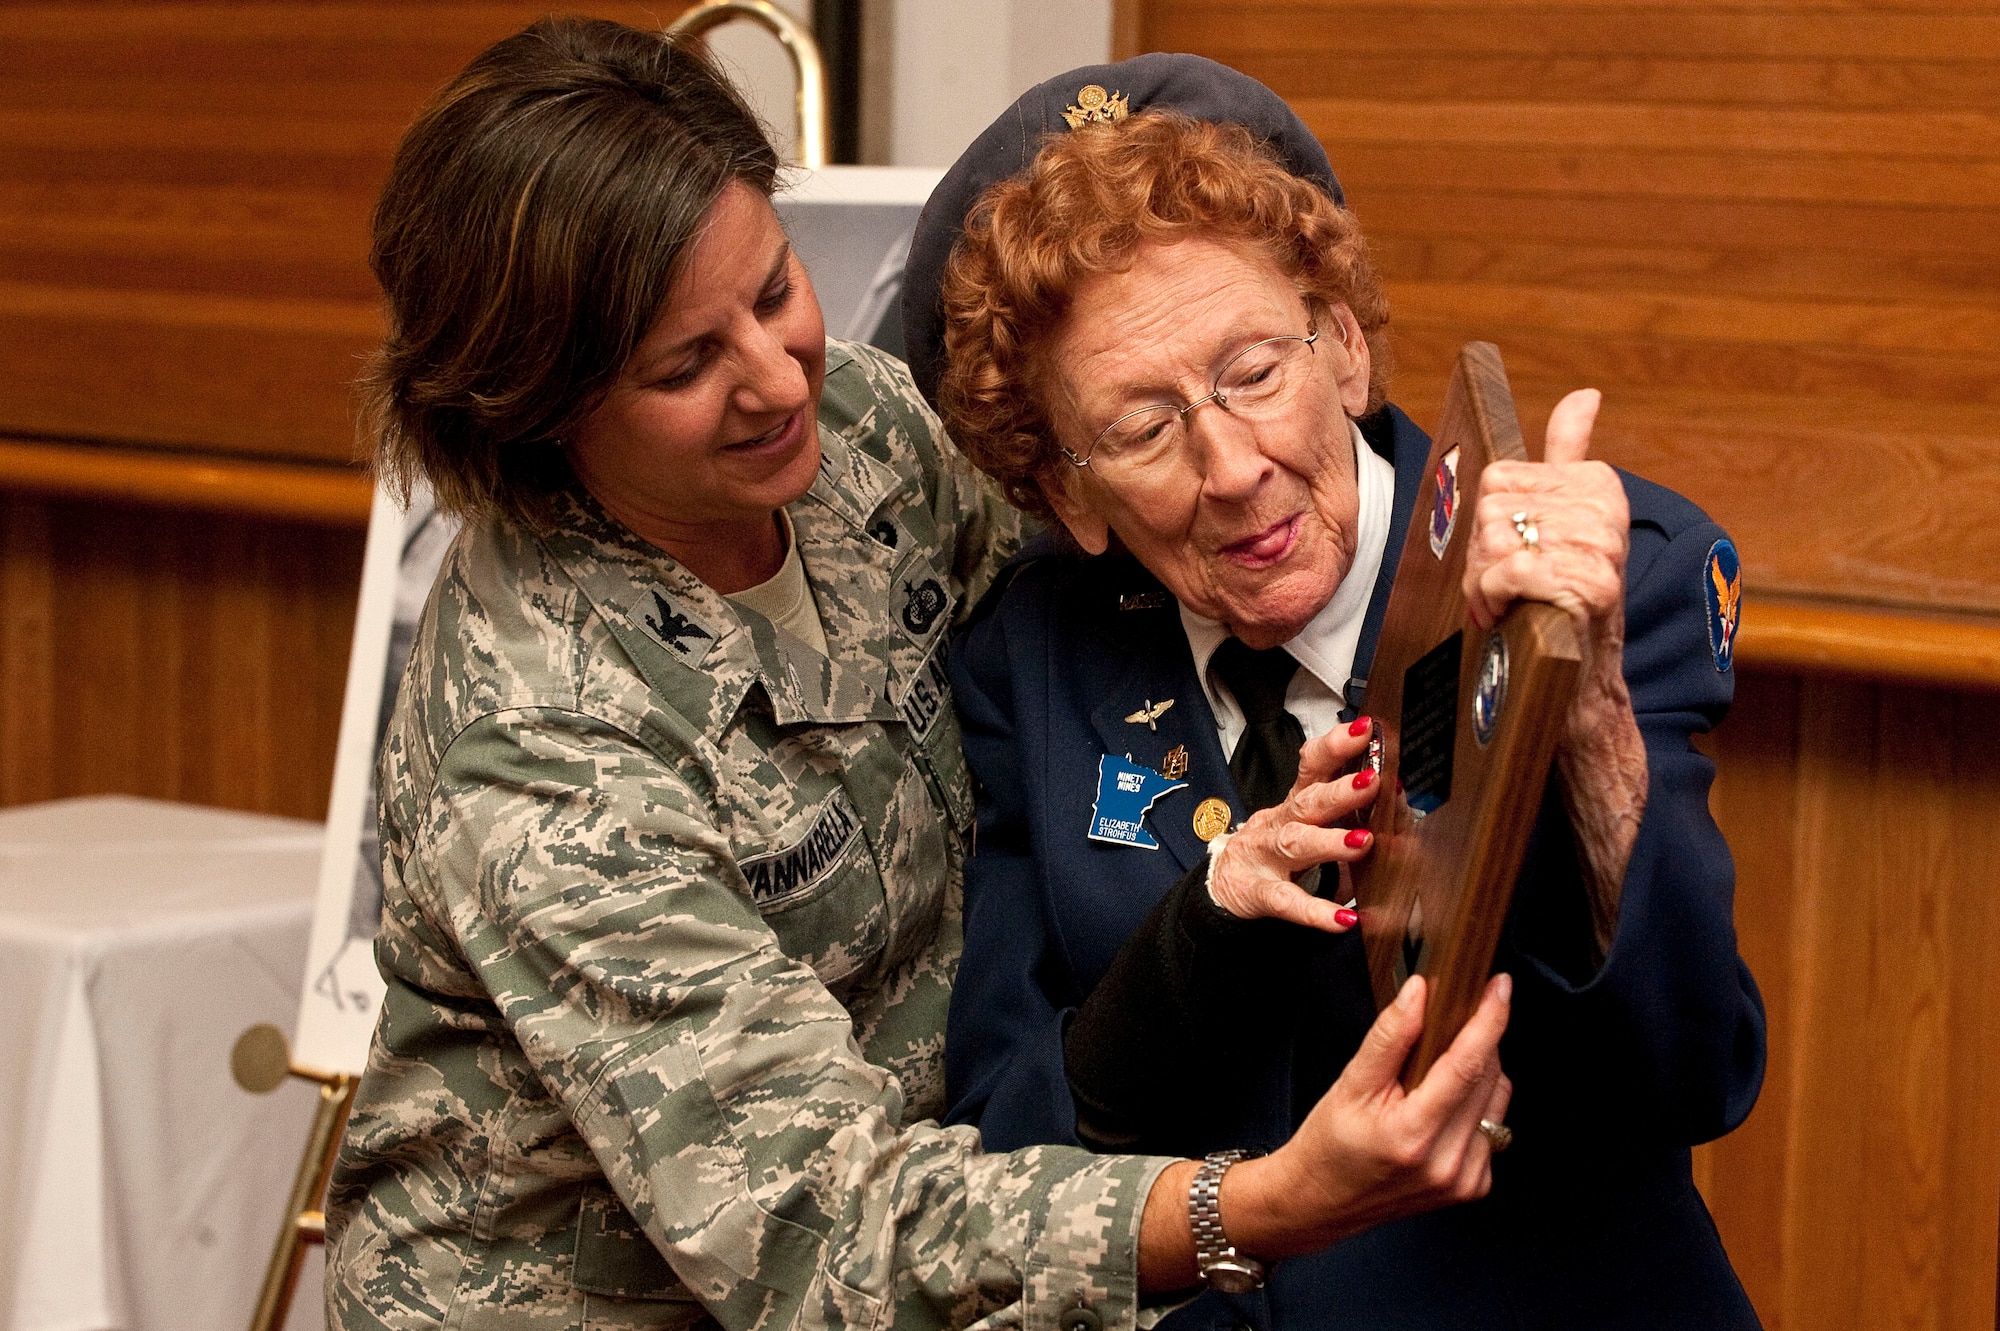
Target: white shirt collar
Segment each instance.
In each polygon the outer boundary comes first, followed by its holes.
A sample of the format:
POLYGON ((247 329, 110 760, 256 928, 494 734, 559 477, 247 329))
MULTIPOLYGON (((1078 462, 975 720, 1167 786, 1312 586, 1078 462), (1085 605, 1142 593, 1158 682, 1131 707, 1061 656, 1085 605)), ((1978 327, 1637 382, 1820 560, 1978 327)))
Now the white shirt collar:
MULTIPOLYGON (((1287 694, 1287 709, 1297 715, 1309 737, 1331 728, 1344 704, 1343 691, 1350 677, 1367 609, 1381 568, 1393 515, 1395 467, 1374 451, 1350 421, 1351 442, 1356 460, 1358 503, 1355 553, 1351 568, 1321 611, 1284 648, 1304 665, 1287 694)), ((1199 679, 1215 716, 1225 755, 1232 751, 1243 727, 1242 714, 1224 686, 1211 678, 1208 665, 1215 651, 1229 635, 1226 626, 1198 615, 1182 604, 1179 610, 1199 679)))

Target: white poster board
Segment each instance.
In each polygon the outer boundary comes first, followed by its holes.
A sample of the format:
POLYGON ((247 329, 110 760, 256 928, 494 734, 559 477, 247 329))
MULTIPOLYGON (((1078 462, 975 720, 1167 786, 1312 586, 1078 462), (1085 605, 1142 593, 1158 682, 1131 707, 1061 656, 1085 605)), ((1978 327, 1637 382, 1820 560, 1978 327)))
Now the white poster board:
POLYGON ((435 513, 427 494, 415 496, 405 512, 379 487, 373 502, 339 735, 325 842, 293 1054, 294 1062, 322 1071, 360 1073, 385 990, 371 948, 379 926, 382 889, 376 806, 375 765, 417 622, 456 525, 435 513))
MULTIPOLYGON (((406 512, 378 488, 371 513, 306 973, 292 1053, 295 1063, 326 1072, 361 1073, 385 990, 372 955, 382 896, 375 781, 376 761, 421 612, 456 525, 436 514, 427 495, 416 496, 406 512)), ((902 353, 899 297, 903 263, 919 211, 943 173, 932 169, 837 167, 797 176, 775 202, 796 250, 812 275, 830 333, 902 353)))

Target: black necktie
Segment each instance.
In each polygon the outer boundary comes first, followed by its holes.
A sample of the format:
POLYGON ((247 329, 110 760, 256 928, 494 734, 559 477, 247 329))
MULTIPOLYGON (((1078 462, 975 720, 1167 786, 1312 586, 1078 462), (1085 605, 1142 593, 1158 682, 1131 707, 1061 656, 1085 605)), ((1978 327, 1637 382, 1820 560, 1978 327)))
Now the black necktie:
POLYGON ((1284 708, 1285 694, 1299 663, 1281 647, 1255 651, 1233 635, 1218 647, 1210 662, 1217 677, 1227 686, 1245 715, 1246 727, 1227 765, 1250 812, 1280 804, 1289 793, 1299 771, 1299 750, 1305 739, 1302 724, 1284 708))

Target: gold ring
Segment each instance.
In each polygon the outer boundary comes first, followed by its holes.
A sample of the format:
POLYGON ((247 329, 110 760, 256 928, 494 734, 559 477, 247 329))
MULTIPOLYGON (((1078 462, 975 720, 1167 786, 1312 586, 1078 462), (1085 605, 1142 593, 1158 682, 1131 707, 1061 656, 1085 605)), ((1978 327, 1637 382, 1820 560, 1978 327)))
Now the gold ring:
POLYGON ((1514 1136, 1513 1130, 1506 1124, 1483 1118, 1478 1122, 1478 1128, 1488 1139, 1493 1153, 1497 1154, 1506 1150, 1512 1143, 1514 1136))
POLYGON ((1523 549, 1531 553, 1541 553, 1538 526, 1538 519, 1524 510, 1512 514, 1510 519, 1521 541, 1523 549))

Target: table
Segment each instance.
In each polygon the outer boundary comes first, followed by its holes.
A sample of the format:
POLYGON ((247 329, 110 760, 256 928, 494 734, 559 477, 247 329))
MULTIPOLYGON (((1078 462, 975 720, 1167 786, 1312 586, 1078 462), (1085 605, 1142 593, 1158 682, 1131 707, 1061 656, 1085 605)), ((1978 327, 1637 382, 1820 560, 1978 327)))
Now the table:
MULTIPOLYGON (((269 1096, 253 1097, 232 1083, 227 1056, 241 1030, 261 1020, 289 1031, 296 1015, 321 841, 319 824, 125 797, 95 797, 0 809, 0 1328, 17 1331, 226 1331, 246 1326, 315 1105, 316 1089, 296 1080, 269 1096)), ((304 1277, 289 1331, 312 1331, 320 1325, 318 1260, 304 1277)))

